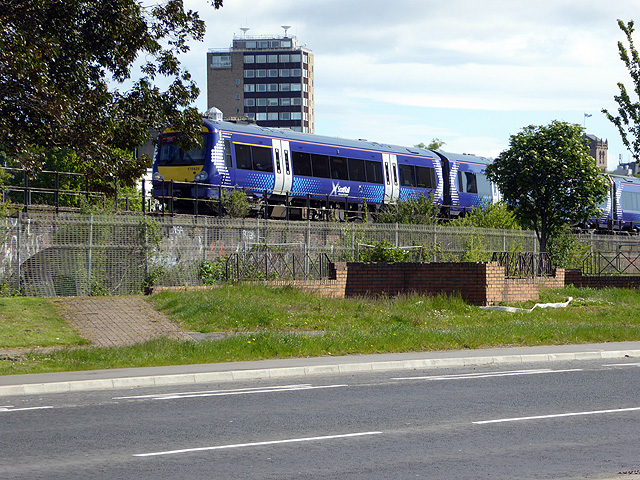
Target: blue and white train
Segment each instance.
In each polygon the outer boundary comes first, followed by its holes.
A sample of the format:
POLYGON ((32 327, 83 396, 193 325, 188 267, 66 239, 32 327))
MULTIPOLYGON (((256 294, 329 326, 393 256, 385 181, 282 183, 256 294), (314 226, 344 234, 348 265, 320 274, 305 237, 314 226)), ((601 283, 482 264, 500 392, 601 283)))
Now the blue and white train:
POLYGON ((598 218, 593 220, 587 227, 602 231, 625 231, 635 233, 640 232, 640 178, 628 176, 623 176, 607 174, 610 186, 606 201, 600 206, 601 210, 601 214, 598 218))
POLYGON ((226 189, 241 188, 262 208, 260 215, 282 217, 312 219, 323 218, 327 211, 340 211, 344 218, 359 218, 364 204, 371 212, 412 196, 433 194, 435 201, 447 215, 455 216, 485 201, 499 200, 499 191, 487 179, 484 172, 489 160, 481 157, 440 152, 413 147, 403 147, 362 140, 350 140, 306 134, 248 124, 232 123, 204 119, 202 128, 203 148, 185 152, 171 142, 176 133, 166 129, 156 150, 153 167, 153 196, 159 199, 174 198, 182 201, 188 212, 192 211, 193 198, 217 200, 226 189))

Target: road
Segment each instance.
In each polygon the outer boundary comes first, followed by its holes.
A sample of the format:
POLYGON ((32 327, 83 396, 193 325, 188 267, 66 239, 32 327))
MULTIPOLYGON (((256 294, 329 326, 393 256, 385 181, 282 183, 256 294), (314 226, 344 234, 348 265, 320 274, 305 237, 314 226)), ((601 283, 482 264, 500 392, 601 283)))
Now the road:
POLYGON ((208 479, 515 479, 640 478, 640 363, 632 358, 612 361, 559 362, 539 364, 468 367, 452 369, 374 373, 211 385, 57 394, 0 398, 0 477, 4 479, 208 479))

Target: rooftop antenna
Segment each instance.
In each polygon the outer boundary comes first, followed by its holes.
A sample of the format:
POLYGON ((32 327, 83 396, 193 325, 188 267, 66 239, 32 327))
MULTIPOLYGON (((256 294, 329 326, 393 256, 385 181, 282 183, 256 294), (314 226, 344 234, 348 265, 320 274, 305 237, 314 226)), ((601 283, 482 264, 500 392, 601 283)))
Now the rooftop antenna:
POLYGON ((249 29, 250 31, 250 27, 240 27, 240 29, 243 33, 243 37, 246 38, 246 33, 249 29))
POLYGON ((288 25, 284 25, 280 27, 284 29, 284 37, 287 37, 287 32, 289 28, 290 28, 292 27, 288 25))

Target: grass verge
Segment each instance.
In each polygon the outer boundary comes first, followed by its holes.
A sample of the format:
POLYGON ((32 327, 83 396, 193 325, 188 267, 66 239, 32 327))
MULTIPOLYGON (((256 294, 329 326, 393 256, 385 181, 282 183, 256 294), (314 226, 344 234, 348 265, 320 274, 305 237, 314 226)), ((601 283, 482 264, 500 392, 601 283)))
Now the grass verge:
MULTIPOLYGON (((467 304, 458 297, 410 295, 392 298, 326 299, 291 288, 274 289, 243 284, 204 291, 163 292, 151 297, 150 302, 186 330, 204 333, 222 331, 238 334, 224 339, 198 342, 161 339, 132 346, 116 348, 65 349, 43 354, 25 354, 17 358, 0 361, 0 374, 8 374, 240 361, 276 358, 458 349, 473 349, 485 347, 566 344, 640 340, 640 317, 637 313, 640 302, 640 291, 612 289, 599 290, 568 288, 542 291, 540 303, 565 301, 570 296, 575 298, 566 309, 537 309, 530 313, 513 313, 485 310, 467 304)), ((0 338, 2 335, 4 322, 0 322, 0 338)), ((531 307, 533 302, 515 306, 531 307)))

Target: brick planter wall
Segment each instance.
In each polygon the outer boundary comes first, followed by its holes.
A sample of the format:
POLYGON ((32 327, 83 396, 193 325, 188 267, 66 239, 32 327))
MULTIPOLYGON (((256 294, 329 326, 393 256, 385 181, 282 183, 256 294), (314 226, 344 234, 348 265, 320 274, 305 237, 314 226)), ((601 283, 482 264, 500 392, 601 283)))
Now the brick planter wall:
POLYGON ((494 262, 486 263, 371 263, 339 262, 332 265, 331 280, 323 284, 319 282, 292 282, 291 284, 308 291, 323 295, 341 297, 380 295, 395 295, 412 292, 430 294, 458 294, 466 301, 475 305, 491 305, 502 302, 510 303, 519 301, 538 300, 540 285, 551 287, 564 286, 564 270, 557 270, 555 277, 524 279, 509 279, 505 277, 504 268, 494 262))
POLYGON ((565 281, 567 285, 570 284, 577 287, 598 289, 605 288, 640 288, 640 276, 585 276, 578 270, 567 270, 565 276, 566 277, 565 281))

